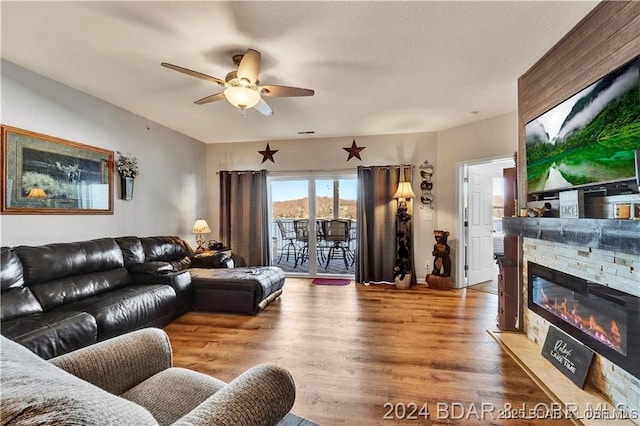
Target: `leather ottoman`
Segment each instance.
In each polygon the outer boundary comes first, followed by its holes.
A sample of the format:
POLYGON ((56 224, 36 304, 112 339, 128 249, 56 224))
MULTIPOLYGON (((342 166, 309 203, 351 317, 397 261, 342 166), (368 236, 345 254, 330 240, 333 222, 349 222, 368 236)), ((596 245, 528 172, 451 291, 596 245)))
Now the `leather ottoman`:
POLYGON ((255 315, 282 294, 285 278, 283 270, 279 267, 267 266, 257 267, 219 268, 210 269, 204 268, 189 268, 194 291, 191 310, 239 313, 255 315))

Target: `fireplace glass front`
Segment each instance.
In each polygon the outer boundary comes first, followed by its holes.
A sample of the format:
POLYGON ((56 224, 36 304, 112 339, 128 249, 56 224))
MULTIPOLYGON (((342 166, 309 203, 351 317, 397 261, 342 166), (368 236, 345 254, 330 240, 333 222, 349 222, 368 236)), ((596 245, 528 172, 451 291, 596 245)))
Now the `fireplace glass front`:
POLYGON ((638 377, 639 369, 633 360, 638 361, 638 327, 639 323, 638 306, 638 298, 603 285, 586 280, 530 262, 528 262, 528 308, 589 347, 638 377))

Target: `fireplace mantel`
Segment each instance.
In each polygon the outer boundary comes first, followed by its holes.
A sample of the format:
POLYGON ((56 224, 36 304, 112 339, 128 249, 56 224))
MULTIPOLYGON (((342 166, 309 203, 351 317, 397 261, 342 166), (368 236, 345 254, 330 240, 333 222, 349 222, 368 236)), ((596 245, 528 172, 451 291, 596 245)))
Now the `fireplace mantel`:
POLYGON ((640 220, 584 219, 542 218, 525 218, 513 217, 511 218, 503 218, 503 231, 508 234, 548 241, 631 254, 640 255, 640 220))

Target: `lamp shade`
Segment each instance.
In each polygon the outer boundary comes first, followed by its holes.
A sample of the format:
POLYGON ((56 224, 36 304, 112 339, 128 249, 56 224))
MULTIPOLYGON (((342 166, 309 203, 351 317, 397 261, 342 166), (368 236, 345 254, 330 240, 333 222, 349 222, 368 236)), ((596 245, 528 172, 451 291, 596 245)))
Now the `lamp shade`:
POLYGON ((195 223, 192 230, 192 234, 203 234, 210 233, 212 232, 209 226, 205 220, 203 219, 197 219, 195 223))
POLYGON ((411 184, 410 182, 400 182, 398 186, 397 190, 393 196, 394 199, 410 199, 415 197, 415 194, 412 189, 411 184))
POLYGON ((27 195, 28 198, 47 198, 45 191, 41 188, 40 188, 35 187, 30 189, 27 195))
POLYGON ((224 90, 224 94, 227 100, 233 105, 241 109, 250 108, 256 105, 260 100, 260 95, 257 91, 250 88, 239 86, 233 87, 228 87, 224 90))

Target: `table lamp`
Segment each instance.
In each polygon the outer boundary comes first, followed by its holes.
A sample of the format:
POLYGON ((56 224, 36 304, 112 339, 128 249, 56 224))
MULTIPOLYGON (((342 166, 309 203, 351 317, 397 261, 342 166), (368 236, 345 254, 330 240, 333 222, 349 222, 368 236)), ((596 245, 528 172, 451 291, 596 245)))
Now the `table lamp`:
POLYGON ((203 219, 198 219, 195 223, 192 230, 192 234, 197 234, 196 241, 198 245, 196 251, 198 253, 203 252, 205 249, 203 245, 205 241, 203 234, 207 234, 212 232, 207 222, 203 219))

